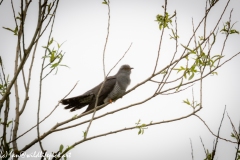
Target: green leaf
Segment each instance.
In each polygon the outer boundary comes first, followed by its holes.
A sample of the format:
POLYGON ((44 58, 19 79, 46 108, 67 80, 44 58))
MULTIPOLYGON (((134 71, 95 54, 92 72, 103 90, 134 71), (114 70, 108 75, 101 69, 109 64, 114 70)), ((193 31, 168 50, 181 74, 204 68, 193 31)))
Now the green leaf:
POLYGON ((139 119, 137 123, 134 124, 139 125, 141 120, 139 119))
POLYGON ((106 4, 108 4, 106 0, 105 0, 101 3, 104 4, 108 5, 106 4))
POLYGON ((50 46, 53 42, 54 41, 53 36, 49 42, 48 41, 48 46, 50 46))
POLYGON ((72 119, 76 119, 77 118, 77 114, 73 116, 72 119))
POLYGON ((171 29, 173 35, 174 36, 170 35, 170 39, 178 40, 176 39, 179 38, 178 34, 177 36, 173 29, 171 29))
POLYGON ((190 80, 194 77, 194 73, 192 73, 192 74, 189 78, 188 80, 190 80))
POLYGON ((17 25, 14 30, 6 27, 2 27, 5 29, 10 31, 14 33, 14 35, 17 35, 18 27, 17 25))
POLYGON ((210 74, 215 75, 213 74, 218 75, 218 73, 217 72, 213 72, 210 74))
POLYGON ((183 75, 183 76, 186 80, 187 77, 187 75, 186 71, 183 75))
POLYGON ((9 121, 7 124, 7 127, 9 127, 9 126, 12 122, 13 121, 9 121))
POLYGON ((61 154, 64 147, 62 144, 61 144, 59 148, 59 151, 61 154))
POLYGON ((14 30, 13 30, 9 28, 3 27, 5 29, 10 31, 14 33, 14 30))
POLYGON ((238 31, 234 29, 232 29, 231 31, 230 29, 230 34, 236 34, 234 33, 239 34, 239 31, 238 31))
POLYGON ((55 59, 55 52, 52 52, 50 58, 50 63, 52 63, 55 59))
POLYGON ((65 67, 70 68, 70 67, 66 65, 61 64, 58 66, 62 66, 65 67))
POLYGON ((161 74, 166 74, 168 72, 165 70, 161 72, 159 73, 161 74))
POLYGON ((204 38, 203 36, 199 36, 199 38, 201 41, 205 39, 204 38))
POLYGON ((49 54, 51 54, 51 50, 47 47, 45 46, 41 46, 44 48, 48 50, 49 54))
POLYGON ((86 139, 87 133, 86 131, 83 131, 82 130, 84 139, 86 139))
POLYGON ((14 31, 14 35, 17 35, 18 33, 18 26, 16 26, 14 31))
POLYGON ((22 20, 21 16, 22 17, 20 13, 20 12, 17 13, 20 15, 15 18, 18 19, 21 21, 22 20))
POLYGON ((14 35, 17 35, 18 31, 18 26, 16 26, 14 30, 9 28, 3 27, 5 29, 10 31, 14 33, 14 35))
POLYGON ((187 103, 185 104, 190 105, 190 103, 188 99, 187 100, 183 100, 183 103, 187 103))
POLYGON ((213 45, 215 43, 216 37, 215 33, 213 33, 213 42, 210 44, 213 45))
POLYGON ((181 79, 181 81, 179 85, 176 90, 177 92, 179 89, 182 85, 183 79, 181 79))
POLYGON ((154 21, 157 21, 159 25, 159 29, 161 30, 163 28, 167 28, 165 27, 169 28, 168 24, 171 24, 172 22, 172 21, 169 17, 169 15, 166 11, 165 15, 159 15, 161 14, 156 15, 156 20, 154 21))
POLYGON ((51 56, 44 56, 41 58, 49 58, 51 56))
POLYGON ((216 55, 211 58, 212 59, 216 58, 213 62, 213 64, 217 61, 224 57, 225 56, 220 55, 216 55))
POLYGON ((139 136, 141 133, 141 129, 139 129, 138 134, 139 136))
POLYGON ((178 73, 183 70, 187 70, 182 66, 179 67, 181 68, 176 68, 172 70, 177 70, 178 72, 176 73, 178 73))
POLYGON ((195 53, 195 52, 186 46, 185 46, 181 44, 184 49, 185 47, 185 49, 190 51, 191 53, 195 53))
POLYGON ((62 46, 58 43, 57 42, 58 49, 62 46))
POLYGON ((70 150, 75 147, 72 146, 68 146, 67 149, 68 152, 70 150))
POLYGON ((196 107, 201 105, 200 104, 199 102, 196 106, 193 107, 196 108, 196 107))
POLYGON ((50 68, 54 68, 58 66, 59 64, 60 63, 55 63, 53 64, 52 64, 50 68))

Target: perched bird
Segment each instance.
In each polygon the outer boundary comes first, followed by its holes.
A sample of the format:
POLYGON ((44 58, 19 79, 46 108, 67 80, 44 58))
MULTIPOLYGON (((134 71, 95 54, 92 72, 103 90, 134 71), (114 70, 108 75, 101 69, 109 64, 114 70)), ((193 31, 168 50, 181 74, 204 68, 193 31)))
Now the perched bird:
MULTIPOLYGON (((99 106, 105 103, 115 101, 119 98, 122 98, 127 88, 130 83, 130 76, 132 68, 128 65, 122 65, 117 73, 113 76, 111 76, 107 77, 103 87, 100 94, 99 94, 97 106, 99 106)), ((60 100, 63 105, 68 105, 64 108, 66 109, 70 109, 71 112, 82 108, 87 105, 89 106, 87 108, 83 113, 93 109, 95 106, 96 98, 103 82, 98 85, 90 90, 81 95, 74 97, 60 100)))

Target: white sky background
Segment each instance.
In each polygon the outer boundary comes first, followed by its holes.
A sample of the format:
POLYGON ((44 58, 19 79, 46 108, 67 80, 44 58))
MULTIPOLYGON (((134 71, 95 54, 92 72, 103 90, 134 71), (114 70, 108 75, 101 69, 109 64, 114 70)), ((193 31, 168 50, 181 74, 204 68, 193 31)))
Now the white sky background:
MULTIPOLYGON (((106 36, 108 15, 106 5, 101 4, 102 1, 84 1, 74 0, 70 1, 60 1, 53 32, 54 39, 60 43, 65 42, 62 48, 66 53, 63 62, 71 68, 60 67, 57 75, 51 74, 44 82, 42 95, 41 119, 45 117, 55 106, 60 99, 66 95, 79 79, 78 85, 69 97, 81 94, 103 81, 102 56, 106 36)), ((135 159, 142 160, 149 159, 153 160, 166 159, 191 159, 191 153, 190 138, 193 145, 195 159, 205 159, 204 151, 199 137, 201 136, 206 148, 211 151, 214 138, 203 123, 193 116, 180 121, 153 126, 148 128, 143 135, 137 135, 138 130, 127 131, 91 140, 77 146, 70 151, 72 159, 82 159, 86 160, 99 159, 109 160, 114 159, 135 159)), ((111 75, 115 74, 122 64, 128 64, 134 67, 131 76, 132 81, 128 89, 149 77, 152 72, 157 54, 160 35, 157 22, 154 21, 157 14, 163 14, 164 0, 145 0, 117 1, 112 0, 110 4, 111 10, 110 34, 106 52, 106 70, 108 72, 133 42, 131 49, 117 67, 112 71, 111 75)), ((203 118, 215 134, 217 134, 225 104, 234 124, 238 126, 240 119, 240 104, 239 93, 240 87, 239 80, 240 57, 238 56, 218 70, 218 76, 210 76, 203 81, 203 109, 197 114, 203 118)), ((181 102, 187 98, 192 99, 192 88, 178 94, 158 97, 146 103, 103 118, 93 122, 88 136, 92 136, 132 126, 140 119, 142 123, 146 123, 172 119, 180 117, 190 113, 192 109, 181 102)), ((186 44, 192 34, 192 17, 196 26, 204 14, 205 1, 191 0, 177 1, 169 0, 167 9, 170 16, 177 10, 179 44, 186 44)), ((0 54, 3 60, 6 71, 12 78, 15 55, 16 36, 1 27, 14 28, 10 1, 4 1, 0 8, 0 54)), ((46 35, 39 44, 32 78, 29 104, 20 122, 19 135, 36 124, 36 112, 39 86, 38 86, 41 57, 45 54, 41 46, 46 45, 46 35)), ((87 125, 60 132, 54 133, 43 140, 43 146, 49 152, 58 150, 60 145, 69 146, 83 138, 82 131, 86 130, 87 125)), ((116 102, 97 112, 98 115, 144 100, 154 92, 156 86, 148 82, 146 85, 135 90, 116 102)), ((41 133, 45 132, 58 122, 63 121, 83 112, 85 108, 72 113, 59 106, 52 116, 40 126, 41 133)), ((166 30, 162 47, 158 70, 168 64, 169 60, 174 52, 174 41, 169 39, 169 35, 166 30)), ((27 17, 25 30, 27 46, 36 25, 37 7, 37 2, 33 2, 27 17)), ((218 160, 233 159, 235 155, 235 145, 219 140, 216 156, 218 160)), ((225 48, 224 60, 239 52, 240 36, 235 34, 230 36, 225 48)), ((220 30, 229 17, 230 10, 234 8, 232 15, 232 22, 239 21, 240 4, 238 0, 232 0, 220 24, 220 30)), ((226 2, 222 0, 212 11, 207 21, 207 29, 209 33, 221 14, 226 2)), ((233 140, 230 136, 232 131, 229 121, 226 116, 221 129, 220 137, 233 140)), ((36 128, 19 140, 18 145, 20 149, 37 137, 36 128)), ((220 53, 224 36, 221 32, 217 37, 217 41, 212 52, 216 55, 220 53)), ((199 101, 199 83, 196 83, 193 88, 195 100, 199 101)), ((38 143, 32 148, 26 152, 40 151, 38 143)), ((11 102, 11 112, 13 117, 15 104, 11 102)), ((239 31, 240 27, 239 22, 233 27, 239 31)), ((23 86, 19 84, 20 92, 24 93, 23 86)), ((89 119, 89 115, 79 120, 89 119)), ((202 32, 198 32, 197 36, 202 36, 202 32)), ((183 49, 179 47, 179 55, 183 49)), ((19 9, 19 3, 14 6, 19 9)), ((11 95, 14 99, 14 91, 11 95)))

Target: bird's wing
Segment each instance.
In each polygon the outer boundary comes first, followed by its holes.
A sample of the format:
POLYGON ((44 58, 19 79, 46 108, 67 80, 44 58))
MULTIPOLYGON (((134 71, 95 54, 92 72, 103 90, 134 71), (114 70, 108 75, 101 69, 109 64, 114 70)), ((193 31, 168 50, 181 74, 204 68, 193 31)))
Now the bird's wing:
MULTIPOLYGON (((116 84, 116 78, 115 76, 111 76, 107 78, 102 89, 100 95, 99 93, 98 102, 97 106, 99 106, 103 104, 104 104, 104 100, 113 89, 115 84, 116 84)), ((89 105, 85 112, 86 112, 94 108, 96 102, 96 98, 103 82, 101 83, 97 86, 91 90, 85 93, 89 94, 89 92, 94 94, 95 96, 91 103, 89 105)))

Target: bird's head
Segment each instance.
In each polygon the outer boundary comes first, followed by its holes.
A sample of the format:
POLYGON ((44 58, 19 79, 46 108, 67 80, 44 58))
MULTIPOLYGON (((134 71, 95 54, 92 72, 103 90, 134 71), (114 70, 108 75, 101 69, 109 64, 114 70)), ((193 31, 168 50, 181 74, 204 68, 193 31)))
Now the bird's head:
POLYGON ((132 68, 133 70, 133 68, 126 64, 124 65, 122 65, 119 70, 118 72, 127 73, 129 73, 130 75, 132 68))

